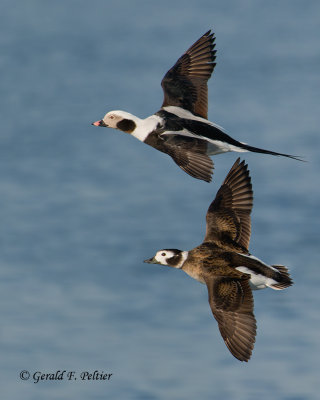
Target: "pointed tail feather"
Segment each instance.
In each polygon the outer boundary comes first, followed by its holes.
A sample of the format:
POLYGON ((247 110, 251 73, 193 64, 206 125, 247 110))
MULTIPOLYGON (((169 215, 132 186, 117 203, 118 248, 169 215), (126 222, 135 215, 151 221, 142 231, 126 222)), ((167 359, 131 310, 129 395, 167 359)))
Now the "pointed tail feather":
POLYGON ((288 155, 289 154, 280 153, 272 151, 266 150, 251 146, 241 142, 241 144, 243 147, 245 149, 249 151, 258 153, 274 155, 275 156, 281 156, 293 159, 300 161, 305 162, 300 156, 288 155))
POLYGON ((272 265, 273 268, 277 269, 277 270, 280 274, 280 279, 278 279, 278 281, 279 283, 271 285, 270 287, 274 288, 272 289, 280 290, 284 289, 292 285, 293 283, 289 273, 288 268, 282 265, 272 265))

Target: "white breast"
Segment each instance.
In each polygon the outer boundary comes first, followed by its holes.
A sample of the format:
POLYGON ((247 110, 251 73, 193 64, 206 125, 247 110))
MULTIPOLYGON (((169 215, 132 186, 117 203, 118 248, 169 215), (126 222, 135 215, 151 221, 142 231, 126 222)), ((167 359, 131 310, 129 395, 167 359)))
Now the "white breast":
POLYGON ((156 129, 158 124, 163 122, 161 117, 160 117, 156 115, 153 115, 143 120, 138 121, 136 129, 132 132, 132 136, 136 137, 138 139, 143 142, 147 137, 150 133, 156 129))

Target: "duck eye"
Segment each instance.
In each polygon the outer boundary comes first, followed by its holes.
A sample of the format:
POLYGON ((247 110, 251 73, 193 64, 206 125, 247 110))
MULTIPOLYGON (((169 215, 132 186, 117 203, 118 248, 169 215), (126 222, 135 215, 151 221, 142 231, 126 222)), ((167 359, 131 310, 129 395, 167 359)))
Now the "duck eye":
POLYGON ((110 115, 109 117, 110 119, 114 119, 114 115, 110 115))
POLYGON ((162 254, 161 252, 161 256, 165 256, 167 254, 163 252, 162 254))

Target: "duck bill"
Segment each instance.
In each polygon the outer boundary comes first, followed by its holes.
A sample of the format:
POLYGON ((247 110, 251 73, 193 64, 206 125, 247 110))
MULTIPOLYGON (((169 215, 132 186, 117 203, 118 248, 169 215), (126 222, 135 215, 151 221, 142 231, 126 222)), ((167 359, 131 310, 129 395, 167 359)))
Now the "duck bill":
POLYGON ((152 258, 145 260, 144 261, 145 263, 154 264, 159 264, 159 262, 154 258, 156 257, 152 257, 152 258))
POLYGON ((92 125, 102 127, 108 127, 108 125, 102 120, 98 120, 100 121, 93 122, 92 125))

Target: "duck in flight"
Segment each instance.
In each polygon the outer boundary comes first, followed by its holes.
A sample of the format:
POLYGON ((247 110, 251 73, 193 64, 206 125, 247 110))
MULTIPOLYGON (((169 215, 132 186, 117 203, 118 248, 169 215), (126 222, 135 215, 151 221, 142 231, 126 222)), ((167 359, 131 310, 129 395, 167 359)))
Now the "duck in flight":
POLYGON ((227 135, 223 128, 207 119, 208 105, 208 92, 207 83, 214 69, 216 56, 214 32, 208 31, 198 40, 180 57, 176 63, 166 74, 161 83, 164 94, 163 104, 159 111, 145 119, 141 119, 127 112, 118 110, 109 112, 100 120, 92 123, 92 125, 117 129, 130 134, 141 141, 170 156, 179 167, 194 178, 210 182, 213 171, 213 162, 209 156, 232 151, 243 152, 247 151, 299 159, 295 156, 257 148, 238 141, 227 135))
POLYGON ((239 159, 234 163, 207 212, 206 219, 206 234, 202 244, 189 251, 183 251, 176 249, 165 249, 157 251, 156 256, 144 261, 148 263, 166 265, 174 268, 181 269, 189 275, 207 286, 209 302, 213 315, 217 321, 222 338, 232 355, 241 361, 248 361, 251 357, 256 335, 256 320, 253 312, 254 306, 252 289, 262 289, 267 287, 277 290, 281 290, 293 285, 287 267, 280 265, 268 265, 250 254, 248 250, 251 232, 251 220, 250 216, 253 204, 253 194, 251 182, 247 165, 239 159))

